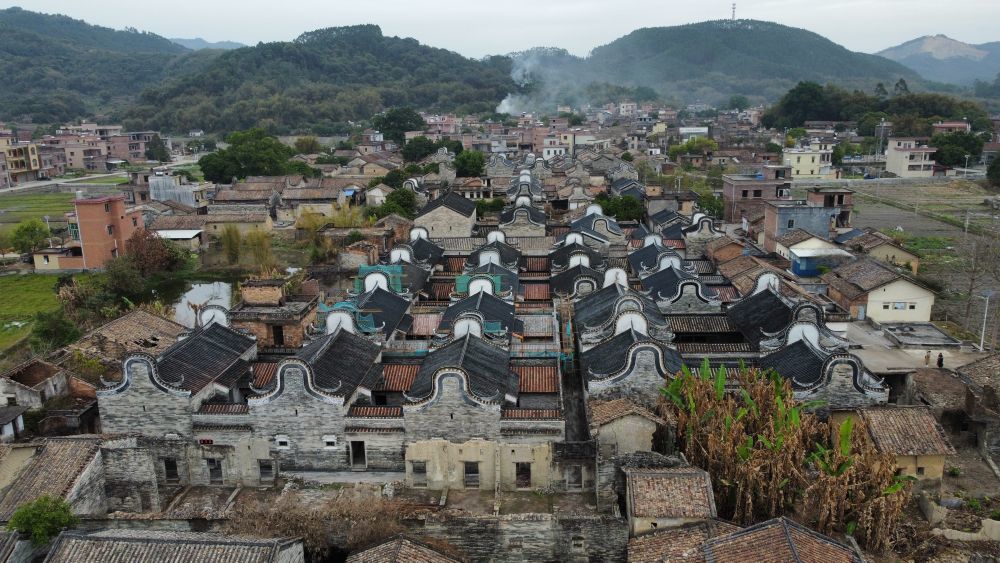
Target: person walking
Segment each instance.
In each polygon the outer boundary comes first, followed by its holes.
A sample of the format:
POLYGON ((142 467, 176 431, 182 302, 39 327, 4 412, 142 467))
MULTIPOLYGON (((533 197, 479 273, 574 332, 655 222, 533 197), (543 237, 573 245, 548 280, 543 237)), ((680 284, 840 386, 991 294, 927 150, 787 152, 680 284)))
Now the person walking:
POLYGON ((929 349, 924 356, 925 368, 929 368, 931 357, 931 352, 929 349))
POLYGON ((938 357, 937 358, 937 368, 942 369, 944 365, 944 360, 943 353, 939 353, 938 357))

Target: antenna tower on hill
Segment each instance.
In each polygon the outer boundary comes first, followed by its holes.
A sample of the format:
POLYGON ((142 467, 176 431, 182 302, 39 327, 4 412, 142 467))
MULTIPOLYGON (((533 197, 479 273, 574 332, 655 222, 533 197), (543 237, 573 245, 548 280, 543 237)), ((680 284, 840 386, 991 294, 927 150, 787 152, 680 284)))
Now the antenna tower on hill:
POLYGON ((732 5, 732 20, 735 21, 736 19, 736 5, 734 2, 732 5))

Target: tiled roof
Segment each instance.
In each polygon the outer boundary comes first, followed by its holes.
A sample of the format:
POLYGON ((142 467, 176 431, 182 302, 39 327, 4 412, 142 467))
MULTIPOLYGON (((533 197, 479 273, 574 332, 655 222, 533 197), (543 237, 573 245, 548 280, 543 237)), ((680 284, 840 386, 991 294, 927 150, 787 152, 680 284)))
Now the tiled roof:
POLYGON ((50 438, 43 441, 39 449, 13 482, 9 486, 0 503, 0 521, 9 521, 17 507, 45 495, 64 499, 71 491, 72 487, 85 468, 93 461, 99 450, 100 441, 96 439, 78 438, 50 438))
POLYGON ((452 192, 449 192, 443 196, 431 201, 422 208, 418 214, 417 218, 427 214, 440 207, 445 207, 463 216, 470 217, 476 212, 476 203, 471 200, 452 192))
POLYGON ((746 562, 777 563, 795 562, 800 563, 861 563, 861 559, 849 548, 836 542, 832 539, 785 518, 777 518, 734 532, 705 541, 703 552, 706 561, 742 563, 746 562))
POLYGON ((865 257, 843 265, 822 275, 821 279, 836 289, 846 297, 852 300, 877 288, 903 277, 889 267, 872 258, 865 257))
POLYGON ((652 421, 660 425, 665 425, 668 423, 662 418, 657 416, 651 412, 626 398, 620 398, 609 401, 591 401, 587 404, 590 410, 591 427, 598 427, 618 419, 627 416, 639 416, 652 421))
POLYGON ((402 417, 402 407, 398 406, 371 406, 355 405, 350 408, 347 416, 355 418, 397 418, 402 417))
POLYGON ((558 393, 559 389, 559 376, 557 367, 554 365, 514 365, 510 367, 514 373, 518 374, 519 378, 519 392, 524 393, 558 393))
POLYGON ((277 371, 277 362, 254 362, 251 366, 253 377, 253 387, 257 389, 264 389, 269 387, 273 381, 277 371))
POLYGON ((790 248, 795 245, 813 238, 820 238, 800 228, 795 228, 776 238, 776 243, 777 243, 787 248, 790 248))
POLYGON ((176 563, 268 563, 279 560, 279 554, 298 540, 253 538, 204 533, 119 529, 88 533, 77 531, 65 531, 58 536, 46 560, 50 563, 102 562, 107 563, 149 563, 165 561, 176 563))
POLYGON ((434 388, 434 377, 440 369, 454 369, 463 371, 467 378, 468 392, 484 401, 502 402, 507 395, 517 395, 517 377, 509 368, 510 355, 509 351, 501 349, 485 342, 479 338, 469 334, 429 353, 424 360, 411 388, 408 395, 415 400, 425 399, 431 396, 434 388))
POLYGON ((546 420, 560 420, 563 418, 562 413, 559 409, 542 409, 517 408, 513 409, 502 409, 502 419, 546 420))
POLYGON ((739 329, 724 315, 671 315, 666 318, 670 324, 672 331, 684 333, 723 333, 738 332, 739 329))
POLYGON ((526 270, 529 272, 548 272, 550 267, 548 257, 526 257, 526 270))
POLYGON ((250 364, 241 358, 257 344, 255 340, 232 329, 216 323, 212 323, 166 350, 159 359, 157 368, 162 379, 179 388, 196 393, 213 382, 226 386, 233 386, 245 375, 249 374, 250 364))
POLYGON ((282 195, 282 200, 325 200, 332 201, 338 199, 339 191, 335 188, 289 188, 284 191, 282 195))
POLYGON ((929 407, 877 407, 858 409, 862 419, 866 422, 868 431, 878 449, 883 452, 898 455, 952 455, 957 453, 946 437, 943 429, 934 417, 929 407))
POLYGON ((681 354, 699 354, 728 353, 732 354, 739 353, 751 354, 757 351, 756 347, 752 344, 743 342, 739 343, 706 343, 684 342, 673 343, 681 354))
POLYGON ((628 545, 628 563, 669 563, 673 562, 696 563, 705 563, 703 544, 709 539, 740 530, 738 526, 715 519, 705 521, 660 531, 630 539, 628 545))
POLYGON ((524 299, 530 301, 534 300, 547 301, 551 299, 550 286, 548 283, 526 283, 521 286, 524 299))
POLYGON ((429 546, 404 536, 400 536, 377 545, 354 553, 347 558, 347 563, 458 563, 462 560, 447 556, 429 546))
POLYGON ((94 330, 75 343, 71 347, 119 360, 126 352, 141 351, 156 356, 174 344, 179 336, 187 330, 184 326, 160 316, 142 310, 136 309, 94 330))
POLYGON ((201 405, 197 413, 198 414, 216 415, 249 414, 249 408, 247 404, 229 404, 207 403, 201 405))
POLYGON ((555 329, 554 320, 551 315, 518 315, 517 318, 521 320, 524 326, 524 337, 552 337, 555 329))
POLYGON ((694 467, 678 467, 652 470, 625 468, 627 493, 630 501, 630 515, 635 517, 658 518, 715 518, 716 508, 710 479, 707 471, 694 467))
POLYGON ((420 364, 383 364, 383 382, 378 390, 393 392, 408 392, 420 368, 420 364))
POLYGON ((273 190, 253 190, 241 189, 239 190, 221 190, 217 191, 213 199, 214 202, 236 202, 259 201, 267 201, 273 194, 273 190))
POLYGON ((990 386, 996 389, 1000 388, 1000 353, 996 353, 958 368, 958 372, 969 380, 981 392, 986 386, 990 386))
POLYGON ((29 409, 27 406, 5 405, 0 407, 0 426, 5 425, 15 420, 29 409))
POLYGON ((27 387, 33 387, 49 379, 61 371, 58 367, 43 361, 37 357, 18 365, 5 373, 1 377, 11 380, 27 387))
POLYGON ((314 341, 297 352, 296 357, 308 363, 312 370, 315 384, 320 388, 327 389, 338 395, 349 396, 360 385, 364 382, 366 376, 371 369, 380 353, 380 347, 363 337, 341 329, 314 341))

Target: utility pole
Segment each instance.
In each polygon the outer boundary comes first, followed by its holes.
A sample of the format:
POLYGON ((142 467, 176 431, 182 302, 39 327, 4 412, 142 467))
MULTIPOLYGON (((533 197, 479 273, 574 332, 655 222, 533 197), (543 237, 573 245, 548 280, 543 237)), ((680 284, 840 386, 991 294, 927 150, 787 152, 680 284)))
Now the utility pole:
POLYGON ((981 334, 981 338, 979 348, 980 352, 984 351, 985 336, 987 324, 989 305, 989 301, 993 294, 993 290, 987 290, 979 297, 985 298, 985 304, 983 316, 983 322, 981 334))

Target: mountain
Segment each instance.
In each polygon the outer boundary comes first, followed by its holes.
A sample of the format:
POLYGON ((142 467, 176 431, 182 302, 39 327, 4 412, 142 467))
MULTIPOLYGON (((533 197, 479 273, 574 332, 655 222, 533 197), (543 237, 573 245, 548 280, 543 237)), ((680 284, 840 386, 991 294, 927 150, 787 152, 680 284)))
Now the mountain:
POLYGON ((132 101, 137 92, 168 77, 198 70, 215 55, 195 53, 160 36, 132 29, 116 30, 92 25, 64 16, 35 13, 14 7, 0 11, 0 73, 4 84, 0 91, 0 119, 29 119, 45 123, 60 122, 123 107, 132 101))
POLYGON ((188 49, 193 50, 212 49, 229 50, 247 46, 241 43, 230 41, 209 42, 204 39, 199 37, 190 39, 184 38, 170 38, 171 41, 188 49))
POLYGON ((976 45, 966 43, 941 35, 921 37, 881 51, 877 55, 896 61, 914 70, 927 79, 940 82, 964 85, 972 84, 975 80, 992 81, 1000 71, 1000 41, 976 45))
POLYGON ((517 89, 510 77, 510 60, 500 56, 475 61, 450 51, 426 46, 410 38, 386 37, 375 24, 309 31, 290 42, 263 43, 252 47, 223 52, 201 71, 147 89, 126 116, 126 125, 170 131, 183 131, 196 128, 219 133, 261 125, 277 132, 307 129, 320 133, 343 127, 347 120, 365 119, 387 107, 403 106, 442 111, 492 111, 506 94, 517 89))
POLYGON ((920 77, 913 71, 897 63, 872 55, 852 52, 815 33, 774 23, 751 20, 721 20, 671 27, 643 28, 595 49, 584 59, 557 49, 531 50, 513 55, 515 75, 524 76, 542 87, 534 89, 532 96, 562 101, 581 100, 608 88, 579 88, 594 82, 627 87, 647 87, 659 94, 681 101, 702 100, 714 103, 736 93, 766 99, 776 99, 799 81, 834 82, 849 88, 859 88, 869 91, 879 82, 891 85, 901 78, 912 84, 920 84, 920 77))

